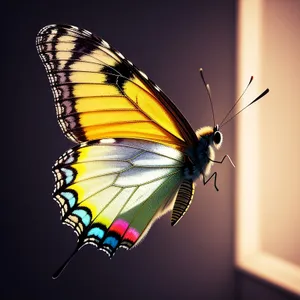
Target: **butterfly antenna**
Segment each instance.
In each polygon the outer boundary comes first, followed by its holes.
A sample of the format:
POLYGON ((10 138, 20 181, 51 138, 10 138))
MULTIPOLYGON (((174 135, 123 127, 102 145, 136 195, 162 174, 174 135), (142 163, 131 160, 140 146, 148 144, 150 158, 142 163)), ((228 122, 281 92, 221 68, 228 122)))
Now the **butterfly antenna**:
POLYGON ((210 102, 211 106, 212 113, 214 125, 214 128, 216 124, 215 121, 214 110, 212 101, 210 88, 209 84, 207 84, 204 78, 203 71, 203 70, 201 67, 199 71, 201 76, 201 77, 206 89, 210 102))
POLYGON ((230 121, 240 113, 251 105, 253 104, 263 97, 268 93, 269 93, 269 89, 267 89, 262 93, 249 104, 241 110, 238 112, 223 124, 219 127, 222 127, 230 121))
POLYGON ((61 266, 62 267, 58 268, 56 272, 52 275, 52 279, 57 279, 61 274, 68 264, 78 251, 79 250, 77 247, 74 251, 68 258, 61 266))
POLYGON ((228 116, 233 110, 241 99, 247 90, 253 80, 254 77, 252 75, 248 84, 241 95, 236 101, 233 106, 228 112, 221 122, 220 125, 221 126, 228 116))

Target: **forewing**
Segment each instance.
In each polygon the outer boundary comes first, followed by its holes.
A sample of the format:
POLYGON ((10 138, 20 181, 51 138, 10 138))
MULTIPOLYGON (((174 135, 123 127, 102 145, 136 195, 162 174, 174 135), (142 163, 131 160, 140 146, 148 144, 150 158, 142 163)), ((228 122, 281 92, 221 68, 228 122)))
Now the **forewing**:
POLYGON ((178 149, 184 149, 189 146, 194 145, 197 141, 196 135, 187 121, 176 107, 161 90, 158 86, 153 83, 148 77, 121 54, 102 39, 95 36, 86 30, 67 25, 51 25, 43 28, 38 34, 36 42, 38 51, 46 70, 54 96, 57 116, 60 126, 67 137, 73 141, 80 142, 105 138, 135 138, 149 140, 166 144, 178 149))

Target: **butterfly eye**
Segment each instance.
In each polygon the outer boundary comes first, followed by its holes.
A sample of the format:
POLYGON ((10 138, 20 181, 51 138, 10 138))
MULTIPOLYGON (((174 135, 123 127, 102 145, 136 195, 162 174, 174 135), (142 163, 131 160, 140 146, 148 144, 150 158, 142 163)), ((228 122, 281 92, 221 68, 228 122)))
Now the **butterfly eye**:
POLYGON ((222 136, 221 132, 218 131, 217 130, 214 134, 213 140, 215 144, 216 145, 217 145, 221 144, 222 140, 222 136))

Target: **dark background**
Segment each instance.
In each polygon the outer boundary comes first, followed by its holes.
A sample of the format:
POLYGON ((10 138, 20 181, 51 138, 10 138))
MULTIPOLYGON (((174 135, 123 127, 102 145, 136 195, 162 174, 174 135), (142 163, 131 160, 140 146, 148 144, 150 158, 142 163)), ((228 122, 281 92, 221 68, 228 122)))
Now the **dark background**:
MULTIPOLYGON (((43 26, 54 23, 66 23, 85 28, 102 37, 132 61, 163 89, 181 110, 195 129, 205 125, 213 125, 209 103, 198 72, 199 66, 204 68, 206 78, 211 86, 217 122, 221 119, 234 102, 235 80, 235 32, 236 4, 233 0, 207 1, 118 1, 50 1, 12 2, 2 7, 2 37, 1 48, 3 64, 1 86, 4 107, 2 111, 2 158, 5 167, 1 216, 1 228, 2 232, 0 298, 5 299, 193 299, 217 300, 236 299, 287 299, 287 295, 272 291, 255 280, 234 272, 233 261, 233 196, 234 170, 227 162, 214 168, 219 171, 218 184, 221 192, 216 192, 211 183, 204 187, 199 181, 192 206, 181 222, 173 229, 170 225, 170 219, 167 215, 155 224, 142 244, 131 251, 121 251, 111 260, 93 247, 84 247, 70 264, 58 280, 52 280, 51 275, 73 250, 76 244, 76 237, 69 227, 61 225, 58 206, 52 199, 53 181, 51 166, 60 155, 73 145, 62 134, 56 120, 52 95, 46 74, 35 48, 35 36, 43 26)), ((224 130, 224 145, 216 156, 221 158, 227 152, 234 159, 234 123, 230 123, 224 130)))

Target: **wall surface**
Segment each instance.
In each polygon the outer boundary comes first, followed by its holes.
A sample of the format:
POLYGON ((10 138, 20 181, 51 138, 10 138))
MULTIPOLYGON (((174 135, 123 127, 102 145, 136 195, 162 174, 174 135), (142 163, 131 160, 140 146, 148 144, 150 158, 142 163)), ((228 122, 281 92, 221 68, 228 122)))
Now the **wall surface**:
MULTIPOLYGON (((53 99, 48 80, 35 48, 35 37, 40 28, 51 23, 68 23, 85 28, 104 38, 137 65, 164 90, 182 111, 195 129, 205 125, 213 125, 209 102, 197 69, 204 67, 206 80, 210 83, 217 121, 221 119, 234 102, 235 16, 235 1, 129 1, 15 1, 1 6, 3 26, 1 43, 2 59, 2 121, 6 121, 2 127, 5 173, 1 211, 1 228, 3 244, 1 248, 1 271, 3 278, 0 283, 1 299, 109 299, 186 299, 233 300, 234 283, 232 237, 232 217, 234 170, 228 162, 213 168, 219 172, 218 183, 220 191, 216 193, 212 183, 205 186, 198 182, 195 198, 188 213, 175 228, 170 228, 170 216, 165 216, 155 224, 142 244, 130 252, 121 251, 111 260, 93 247, 84 247, 57 281, 52 280, 51 275, 75 247, 76 238, 69 227, 61 225, 58 206, 52 199, 53 180, 51 166, 59 156, 73 145, 62 134, 56 120, 53 99)), ((224 143, 216 158, 228 153, 235 160, 232 122, 224 130, 224 143)))

